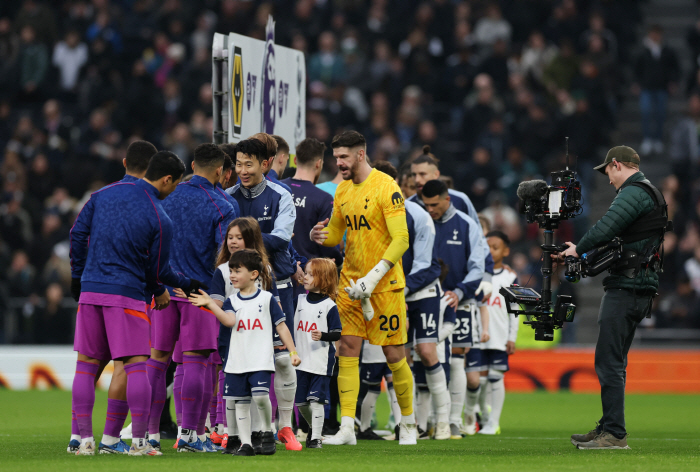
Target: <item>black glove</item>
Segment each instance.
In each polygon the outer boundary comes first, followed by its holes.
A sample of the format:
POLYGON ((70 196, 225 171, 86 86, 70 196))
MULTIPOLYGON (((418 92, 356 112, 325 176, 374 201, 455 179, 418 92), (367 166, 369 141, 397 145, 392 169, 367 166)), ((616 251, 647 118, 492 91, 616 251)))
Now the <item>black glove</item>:
POLYGON ((76 302, 78 302, 80 297, 81 291, 81 279, 79 278, 72 278, 71 283, 70 291, 73 298, 76 302))
POLYGON ((197 293, 199 292, 199 289, 208 290, 208 286, 198 280, 192 279, 188 287, 183 287, 182 289, 188 297, 189 297, 192 292, 197 293))

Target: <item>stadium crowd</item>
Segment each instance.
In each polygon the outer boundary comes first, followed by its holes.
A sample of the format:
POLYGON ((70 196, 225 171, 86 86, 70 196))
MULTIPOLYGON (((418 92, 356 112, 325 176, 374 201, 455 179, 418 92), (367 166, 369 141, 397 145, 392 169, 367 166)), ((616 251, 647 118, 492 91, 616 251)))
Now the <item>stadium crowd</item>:
MULTIPOLYGON (((544 175, 563 166, 564 135, 569 137, 569 152, 577 157, 585 192, 590 191, 593 178, 590 169, 609 142, 626 89, 638 87, 642 97, 680 85, 676 54, 653 40, 634 35, 641 18, 639 1, 440 0, 258 1, 111 0, 4 0, 0 5, 0 139, 3 200, 0 209, 0 306, 0 343, 71 343, 75 306, 66 297, 70 284, 68 230, 91 192, 123 176, 122 160, 129 142, 144 138, 179 155, 189 171, 194 147, 212 137, 211 40, 213 32, 236 32, 261 39, 269 13, 276 19, 276 42, 305 52, 307 63, 307 135, 327 144, 340 129, 359 129, 367 138, 369 156, 404 169, 426 143, 440 160, 441 172, 456 189, 467 193, 478 210, 513 241, 510 265, 535 288, 539 285, 539 233, 518 215, 515 190, 521 180, 544 175), (649 78, 648 70, 661 60, 677 65, 666 77, 649 78)), ((666 275, 652 325, 667 327, 700 327, 700 211, 698 203, 700 146, 697 130, 700 119, 700 74, 695 70, 687 80, 688 114, 674 126, 667 147, 675 173, 664 180, 664 192, 678 232, 666 238, 666 275)), ((642 154, 661 151, 652 129, 663 129, 663 117, 650 108, 642 154)), ((587 225, 583 217, 560 228, 560 241, 577 240, 587 225)), ((697 64, 700 27, 688 32, 688 45, 697 64)), ((333 180, 337 170, 329 152, 322 180, 333 180)), ((573 292, 574 287, 563 282, 559 289, 573 292)))

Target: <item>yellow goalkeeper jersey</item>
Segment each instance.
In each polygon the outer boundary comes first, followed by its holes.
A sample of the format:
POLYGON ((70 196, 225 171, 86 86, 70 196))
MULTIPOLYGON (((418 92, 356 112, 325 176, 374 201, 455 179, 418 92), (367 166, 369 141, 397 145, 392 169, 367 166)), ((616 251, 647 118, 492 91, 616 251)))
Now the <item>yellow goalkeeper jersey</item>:
MULTIPOLYGON (((335 195, 333 212, 328 228, 331 235, 347 231, 347 239, 345 249, 346 254, 341 275, 340 290, 350 285, 349 279, 356 280, 366 275, 383 257, 392 240, 389 225, 408 234, 404 201, 400 188, 391 177, 377 170, 372 170, 366 180, 360 184, 354 184, 350 179, 339 184, 335 195)), ((390 260, 395 264, 380 281, 373 292, 381 292, 405 288, 405 281, 400 254, 397 260, 390 260)))

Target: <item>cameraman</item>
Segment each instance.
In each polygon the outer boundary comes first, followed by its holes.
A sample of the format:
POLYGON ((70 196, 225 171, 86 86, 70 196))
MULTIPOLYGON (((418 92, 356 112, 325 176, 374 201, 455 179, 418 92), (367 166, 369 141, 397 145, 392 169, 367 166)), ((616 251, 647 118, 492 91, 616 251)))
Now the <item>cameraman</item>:
MULTIPOLYGON (((628 449, 624 413, 624 397, 627 357, 637 326, 649 312, 652 300, 658 288, 658 275, 654 270, 638 269, 623 272, 621 264, 613 267, 603 282, 605 293, 602 299, 598 317, 599 333, 595 354, 595 369, 600 382, 603 415, 595 429, 586 434, 571 435, 571 442, 580 449, 628 449)), ((630 260, 627 256, 641 255, 657 249, 665 226, 666 213, 663 198, 639 170, 640 158, 632 148, 625 146, 617 146, 609 150, 604 163, 594 168, 607 175, 610 183, 615 187, 617 194, 607 212, 581 239, 577 246, 570 243, 568 249, 557 256, 561 262, 567 255, 576 257, 619 236, 623 242, 623 260, 630 260)))

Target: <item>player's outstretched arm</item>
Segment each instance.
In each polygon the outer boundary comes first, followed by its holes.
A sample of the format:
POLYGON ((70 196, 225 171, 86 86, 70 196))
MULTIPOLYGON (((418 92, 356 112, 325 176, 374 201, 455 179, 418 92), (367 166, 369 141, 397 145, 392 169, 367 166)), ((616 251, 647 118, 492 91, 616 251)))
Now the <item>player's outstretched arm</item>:
POLYGON ((275 328, 286 348, 289 350, 292 361, 293 366, 298 366, 302 362, 297 353, 295 345, 291 334, 288 328, 285 323, 278 323, 275 328))
POLYGON ((200 289, 198 293, 192 292, 188 298, 188 299, 194 306, 208 308, 225 327, 234 327, 236 322, 236 315, 229 301, 224 302, 223 307, 220 307, 207 293, 200 289))
POLYGON ((316 243, 328 247, 337 246, 342 240, 345 229, 340 218, 338 217, 330 217, 316 224, 312 229, 310 233, 310 239, 316 243))
POLYGON ((490 339, 489 328, 490 317, 487 304, 479 306, 481 322, 482 326, 481 343, 486 343, 490 339))

